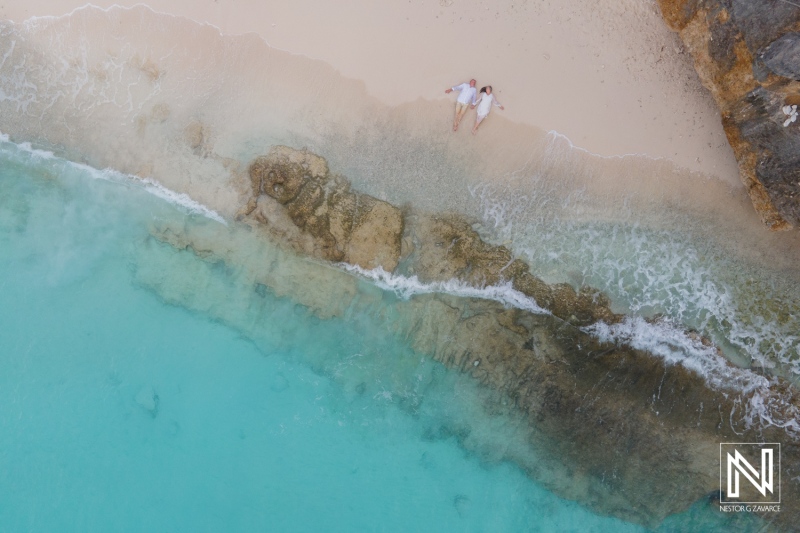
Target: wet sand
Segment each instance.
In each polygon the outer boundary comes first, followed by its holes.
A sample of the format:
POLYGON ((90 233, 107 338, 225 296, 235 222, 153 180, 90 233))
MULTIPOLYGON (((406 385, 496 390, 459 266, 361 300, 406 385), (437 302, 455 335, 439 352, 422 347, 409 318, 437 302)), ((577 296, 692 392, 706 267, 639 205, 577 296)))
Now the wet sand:
MULTIPOLYGON (((653 0, 535 2, 523 0, 432 0, 378 4, 365 0, 344 3, 280 0, 264 3, 253 0, 151 0, 145 3, 155 10, 210 24, 226 35, 255 33, 275 48, 322 60, 345 77, 360 81, 367 94, 390 106, 421 100, 452 103, 455 97, 444 95, 444 89, 474 76, 480 85, 492 84, 507 111, 495 113, 483 127, 482 135, 499 135, 507 126, 496 117, 501 114, 510 121, 565 135, 575 146, 605 156, 644 154, 654 158, 665 158, 688 170, 709 174, 740 188, 736 163, 724 135, 714 103, 701 84, 677 36, 665 28, 653 0)), ((86 4, 79 0, 13 0, 0 7, 0 17, 18 22, 34 16, 64 15, 86 4)), ((135 1, 98 0, 91 3, 103 8, 141 4, 135 1)))
MULTIPOLYGON (((474 188, 492 184, 519 198, 545 183, 551 206, 582 198, 581 208, 567 213, 572 218, 631 222, 672 230, 690 226, 750 260, 795 273, 800 248, 796 234, 772 235, 759 221, 734 171, 703 174, 679 162, 682 143, 713 152, 713 158, 694 156, 702 162, 736 166, 726 141, 703 144, 690 136, 711 126, 692 128, 676 119, 691 108, 694 120, 719 128, 718 117, 682 53, 676 52, 645 70, 640 59, 617 58, 627 77, 636 63, 636 80, 658 80, 659 90, 681 95, 667 120, 648 114, 652 127, 587 112, 579 123, 582 132, 573 134, 554 120, 518 120, 516 99, 503 91, 518 84, 493 83, 506 111, 494 110, 475 137, 464 126, 455 134, 450 127, 455 96, 444 94, 444 88, 466 76, 447 58, 460 53, 429 41, 430 54, 414 56, 419 64, 441 61, 442 79, 388 106, 389 90, 401 85, 392 78, 397 69, 373 65, 363 81, 346 77, 346 68, 269 46, 260 34, 233 35, 248 29, 234 24, 244 8, 216 11, 200 7, 193 17, 222 25, 198 24, 186 17, 160 14, 141 4, 134 8, 79 7, 70 15, 33 18, 18 26, 20 33, 6 62, 8 97, 0 129, 17 141, 37 141, 74 160, 154 179, 230 217, 240 208, 247 187, 246 166, 276 143, 305 148, 325 156, 334 172, 346 175, 357 189, 397 205, 408 203, 426 211, 458 211, 478 218, 484 215, 474 188), (34 65, 33 58, 47 66, 29 70, 30 87, 14 86, 13 65, 34 65), (592 145, 578 142, 581 137, 615 145, 605 156, 591 154, 592 145), (660 157, 621 155, 642 150, 660 157), (25 106, 25 120, 14 117, 25 106)), ((6 4, 2 15, 18 20, 36 13, 70 12, 71 4, 47 3, 6 4)), ((506 75, 527 76, 521 85, 540 85, 541 71, 509 67, 506 75)), ((655 22, 639 2, 638 8, 618 13, 617 25, 625 17, 655 22)), ((566 39, 570 28, 582 34, 599 24, 599 20, 580 25, 568 24, 557 33, 566 39)), ((347 56, 346 41, 322 38, 330 52, 347 56)), ((321 13, 314 10, 303 30, 315 34, 313 20, 324 26, 321 13)), ((621 93, 620 103, 636 101, 633 82, 621 93)), ((562 76, 548 90, 585 82, 562 76)), ((518 24, 511 11, 500 11, 508 24, 518 24)), ((541 12, 530 7, 526 15, 540 22, 541 12)), ((622 52, 613 39, 609 35, 608 49, 622 52)), ((513 52, 524 65, 524 47, 513 52)), ((631 113, 640 113, 638 105, 627 106, 631 113)), ((637 32, 619 32, 631 40, 637 32)), ((558 105, 540 105, 551 113, 558 105)), ((370 25, 361 20, 356 33, 370 25)), ((496 53, 482 46, 482 54, 496 53)), ((473 121, 474 110, 464 120, 473 121)))

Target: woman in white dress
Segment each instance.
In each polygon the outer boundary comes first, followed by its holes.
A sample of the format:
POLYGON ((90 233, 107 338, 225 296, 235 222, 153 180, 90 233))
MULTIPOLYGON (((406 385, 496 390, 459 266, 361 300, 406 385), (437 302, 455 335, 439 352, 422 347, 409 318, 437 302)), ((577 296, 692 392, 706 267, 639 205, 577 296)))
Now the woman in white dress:
POLYGON ((492 93, 492 86, 486 86, 480 89, 480 95, 476 103, 472 105, 472 109, 477 106, 477 113, 476 122, 471 133, 475 134, 480 124, 488 115, 493 104, 503 110, 505 109, 497 100, 492 93))

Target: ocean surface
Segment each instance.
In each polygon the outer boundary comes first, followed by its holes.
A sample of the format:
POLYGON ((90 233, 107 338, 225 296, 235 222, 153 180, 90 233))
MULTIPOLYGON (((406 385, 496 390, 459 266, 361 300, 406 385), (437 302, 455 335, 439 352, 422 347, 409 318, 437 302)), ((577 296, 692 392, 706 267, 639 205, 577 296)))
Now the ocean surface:
MULTIPOLYGON (((439 430, 447 423, 450 395, 463 379, 377 334, 365 339, 362 329, 371 318, 321 321, 293 302, 263 291, 259 310, 261 333, 258 343, 200 313, 167 304, 152 291, 136 283, 136 273, 149 258, 165 269, 187 268, 186 261, 203 261, 161 245, 158 252, 146 252, 151 220, 164 218, 183 224, 220 224, 151 194, 139 183, 33 154, 5 141, 0 146, 0 467, 0 531, 640 531, 638 527, 592 513, 541 488, 510 464, 488 465, 460 447, 456 436, 439 430), (379 358, 413 360, 412 384, 422 414, 412 415, 392 401, 400 392, 393 375, 366 387, 370 393, 348 391, 332 376, 315 370, 311 361, 323 358, 336 368, 356 367, 367 352, 379 358)), ((207 290, 206 280, 197 279, 195 290, 207 290)), ((182 272, 162 272, 166 280, 182 272)), ((225 271, 213 274, 226 284, 225 271)))
MULTIPOLYGON (((504 289, 437 284, 305 260, 257 239, 233 220, 246 187, 246 163, 275 143, 311 148, 363 191, 393 203, 460 211, 473 218, 486 241, 506 244, 546 281, 599 287, 629 319, 618 327, 590 330, 603 339, 632 345, 705 376, 710 386, 750 395, 742 415, 752 423, 785 427, 788 439, 800 437, 800 418, 777 418, 757 393, 777 375, 797 383, 800 371, 800 271, 794 237, 764 235, 741 196, 660 162, 599 159, 580 154, 556 135, 530 133, 513 152, 479 154, 456 137, 438 138, 435 103, 418 102, 420 125, 374 102, 324 64, 277 51, 252 36, 224 37, 215 29, 140 8, 82 9, 66 17, 35 19, 19 25, 0 23, 0 358, 0 531, 640 531, 642 527, 593 512, 591 502, 566 501, 491 450, 518 437, 513 418, 487 418, 481 408, 489 394, 470 379, 413 350, 386 327, 397 303, 430 291, 485 298, 536 312, 539 308, 504 289), (170 231, 196 234, 242 258, 239 265, 168 240, 170 231), (356 292, 359 304, 328 314, 338 290, 356 292), (259 260, 280 280, 274 287, 254 282, 259 260), (694 333, 712 340, 722 353, 695 340, 694 333)), ((763 525, 748 515, 720 515, 707 500, 661 523, 662 531, 757 531, 763 525)))
MULTIPOLYGON (((260 327, 257 340, 202 314, 173 305, 137 281, 140 270, 157 270, 161 280, 181 279, 192 290, 215 294, 221 307, 238 292, 210 291, 210 285, 236 283, 224 268, 209 267, 197 256, 151 241, 150 227, 154 220, 186 225, 221 225, 212 212, 201 212, 190 201, 169 199, 135 178, 71 163, 46 153, 5 141, 0 144, 0 396, 0 531, 594 531, 642 531, 640 527, 596 514, 537 485, 512 464, 490 464, 461 447, 459 435, 449 428, 462 417, 454 398, 466 405, 480 394, 467 378, 413 352, 381 331, 375 316, 320 320, 302 306, 264 290, 258 293, 259 306, 243 308, 260 327), (195 275, 198 267, 213 279, 195 275)), ((702 505, 663 524, 664 531, 689 524, 712 531, 723 524, 702 505)))
MULTIPOLYGON (((0 531, 642 531, 638 526, 595 514, 542 488, 512 464, 491 464, 463 448, 458 434, 448 428, 462 417, 454 398, 467 405, 478 392, 466 378, 416 354, 380 331, 374 316, 321 320, 291 300, 260 290, 258 307, 244 310, 258 320, 260 337, 253 339, 203 314, 170 304, 136 280, 138 271, 156 266, 163 279, 181 278, 193 290, 209 292, 209 285, 232 283, 230 271, 206 266, 200 258, 151 241, 149 229, 154 220, 190 225, 221 224, 207 214, 156 195, 138 180, 76 164, 3 141, 0 147, 0 413, 0 531), (191 262, 216 279, 186 278, 193 272, 191 262)), ((720 519, 701 506, 665 524, 665 530, 699 516, 714 531, 720 519)))

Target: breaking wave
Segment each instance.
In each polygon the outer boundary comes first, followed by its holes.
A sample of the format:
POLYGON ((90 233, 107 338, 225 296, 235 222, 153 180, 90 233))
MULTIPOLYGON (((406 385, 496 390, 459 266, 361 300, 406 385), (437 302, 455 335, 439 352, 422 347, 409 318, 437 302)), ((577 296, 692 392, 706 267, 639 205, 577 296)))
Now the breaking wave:
POLYGON ((584 220, 567 217, 565 212, 588 211, 587 201, 578 190, 561 199, 548 182, 533 178, 525 194, 488 186, 474 188, 471 192, 481 203, 484 228, 492 238, 513 244, 514 251, 528 261, 534 272, 551 282, 566 281, 575 285, 592 285, 607 294, 618 311, 637 317, 665 317, 712 339, 736 366, 762 368, 791 379, 800 377, 800 295, 796 286, 779 271, 774 272, 731 257, 730 253, 676 219, 671 231, 646 226, 626 214, 624 199, 617 220, 584 220))
POLYGON ((442 293, 461 297, 476 298, 494 301, 536 314, 550 314, 549 311, 539 306, 534 299, 513 288, 510 282, 501 285, 481 287, 474 287, 455 279, 443 282, 437 282, 425 283, 420 281, 416 275, 408 277, 387 272, 380 267, 368 270, 356 265, 342 263, 338 264, 346 271, 357 274, 372 281, 375 285, 384 290, 393 292, 400 298, 407 299, 418 294, 425 294, 442 293))
POLYGON ((143 178, 130 174, 126 174, 110 168, 97 169, 88 165, 67 160, 56 156, 53 152, 36 148, 29 142, 19 143, 13 143, 7 134, 0 133, 0 148, 5 156, 12 157, 16 154, 25 154, 31 159, 40 162, 48 161, 56 170, 69 168, 81 171, 92 178, 137 186, 148 193, 176 206, 187 213, 202 216, 225 225, 228 224, 221 215, 212 209, 194 200, 188 194, 175 192, 150 178, 143 178))
MULTIPOLYGON (((793 438, 800 438, 800 414, 789 400, 792 392, 776 390, 776 381, 748 369, 736 367, 723 356, 719 348, 695 332, 689 331, 669 319, 647 320, 640 316, 628 316, 621 323, 610 325, 600 321, 581 330, 604 342, 626 345, 661 359, 665 365, 678 364, 700 376, 712 389, 736 395, 735 405, 739 408, 728 414, 732 428, 737 420, 742 420, 748 428, 781 427, 793 438)), ((402 299, 409 299, 416 295, 441 293, 460 297, 484 299, 499 302, 506 306, 540 314, 551 314, 547 310, 540 307, 534 299, 516 290, 509 284, 481 287, 474 287, 454 279, 443 282, 422 283, 416 275, 410 277, 389 273, 381 268, 368 269, 340 262, 342 269, 366 279, 385 291, 392 292, 402 299)))

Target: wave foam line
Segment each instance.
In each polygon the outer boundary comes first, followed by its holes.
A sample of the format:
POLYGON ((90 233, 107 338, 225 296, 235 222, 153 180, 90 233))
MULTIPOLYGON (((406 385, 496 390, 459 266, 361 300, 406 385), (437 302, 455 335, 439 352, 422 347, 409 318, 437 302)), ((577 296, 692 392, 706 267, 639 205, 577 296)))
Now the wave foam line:
POLYGON ((191 213, 200 215, 218 222, 227 226, 225 219, 215 211, 209 208, 203 204, 194 200, 187 194, 174 191, 162 185, 156 181, 150 178, 140 178, 136 176, 125 175, 130 179, 137 181, 143 184, 144 189, 151 194, 183 208, 191 213))
POLYGON ((174 191, 164 186, 152 178, 143 178, 133 175, 120 172, 111 168, 97 169, 86 164, 74 162, 58 157, 52 152, 35 148, 29 142, 17 143, 10 141, 9 136, 0 132, 0 143, 11 144, 21 151, 26 153, 33 158, 43 160, 55 160, 70 167, 84 172, 93 178, 120 183, 134 183, 150 194, 168 202, 191 214, 203 216, 227 226, 225 219, 218 213, 205 205, 193 199, 187 194, 174 191))
POLYGON ((690 337, 685 331, 666 320, 650 323, 639 317, 628 317, 621 324, 609 325, 601 322, 582 329, 603 341, 628 344, 632 347, 660 357, 668 364, 679 364, 703 377, 708 386, 717 390, 732 390, 741 396, 734 401, 734 408, 729 415, 731 428, 735 428, 737 405, 741 410, 739 416, 748 428, 765 428, 771 426, 781 428, 794 439, 800 438, 800 412, 791 400, 792 392, 771 387, 776 382, 749 370, 733 366, 712 346, 706 346, 698 339, 690 337))
POLYGON ((769 380, 751 371, 732 366, 725 358, 718 353, 716 347, 703 344, 699 338, 692 338, 681 328, 664 319, 651 323, 640 317, 626 317, 622 322, 610 325, 601 321, 581 329, 604 342, 622 343, 662 358, 668 364, 679 364, 703 377, 709 385, 716 389, 735 389, 744 393, 749 393, 769 386, 769 380))
MULTIPOLYGON (((710 386, 716 389, 731 389, 746 394, 769 386, 769 380, 751 371, 730 365, 714 346, 707 346, 667 320, 651 323, 640 317, 627 317, 620 323, 611 325, 601 322, 582 328, 584 332, 593 336, 604 342, 624 344, 651 354, 662 359, 668 364, 679 364, 703 377, 710 386)), ((457 296, 478 298, 496 301, 508 306, 540 314, 552 314, 547 310, 539 306, 534 299, 514 289, 510 283, 482 288, 477 288, 455 279, 444 282, 423 283, 415 276, 409 277, 389 273, 379 267, 371 270, 341 262, 340 267, 370 280, 383 290, 391 291, 405 299, 417 294, 443 293, 457 296)))
POLYGON ((455 279, 444 282, 437 282, 425 283, 420 281, 416 275, 408 277, 387 272, 381 267, 374 269, 368 270, 358 266, 340 262, 341 267, 348 271, 369 279, 377 286, 384 290, 391 291, 403 299, 407 299, 416 294, 423 294, 442 293, 457 296, 475 298, 496 301, 508 306, 528 311, 537 314, 552 314, 547 310, 540 307, 534 299, 513 288, 511 282, 505 284, 477 288, 455 279))
MULTIPOLYGON (((761 390, 756 392, 744 401, 742 418, 750 428, 775 426, 784 429, 786 433, 796 439, 800 439, 800 413, 795 405, 788 400, 788 394, 771 394, 769 390, 761 390)), ((734 413, 730 413, 732 418, 734 413)))
MULTIPOLYGON (((751 371, 733 366, 712 346, 707 346, 667 320, 651 323, 639 317, 628 317, 622 323, 611 325, 601 322, 581 329, 604 342, 623 343, 663 359, 666 364, 679 364, 701 376, 709 387, 718 390, 730 390, 741 395, 730 415, 732 428, 737 410, 741 409, 739 416, 748 428, 775 426, 784 429, 791 438, 800 438, 800 413, 790 400, 791 393, 783 393, 772 389, 770 380, 751 371)), ((408 277, 389 273, 379 267, 371 270, 341 262, 340 267, 347 271, 368 279, 381 289, 393 292, 403 299, 407 299, 417 294, 439 293, 497 301, 505 305, 541 314, 552 314, 536 304, 535 300, 512 288, 510 284, 480 288, 475 288, 457 280, 428 283, 420 282, 417 276, 408 277)))
POLYGON ((569 149, 579 151, 598 158, 611 160, 615 159, 636 158, 646 158, 654 161, 667 160, 667 158, 660 156, 654 156, 644 152, 638 153, 629 153, 613 155, 604 155, 593 152, 585 148, 578 146, 566 135, 554 130, 549 130, 546 135, 550 140, 551 144, 555 144, 555 141, 560 140, 565 141, 568 145, 569 149))

